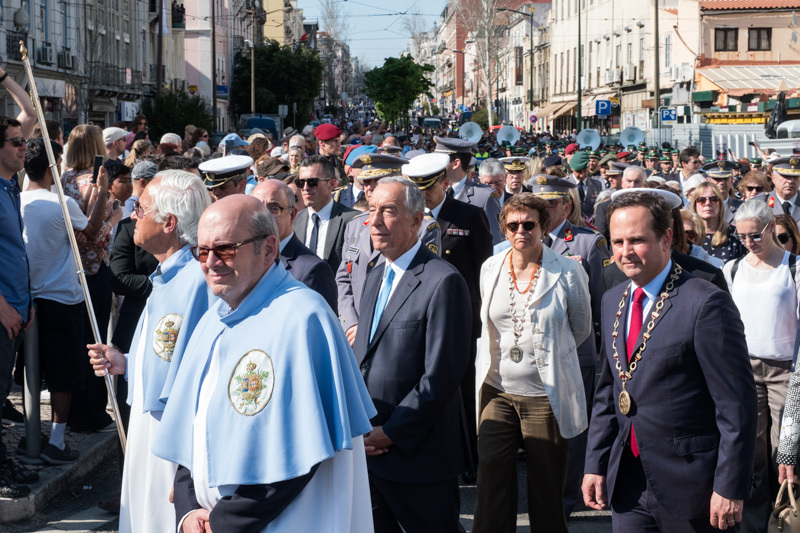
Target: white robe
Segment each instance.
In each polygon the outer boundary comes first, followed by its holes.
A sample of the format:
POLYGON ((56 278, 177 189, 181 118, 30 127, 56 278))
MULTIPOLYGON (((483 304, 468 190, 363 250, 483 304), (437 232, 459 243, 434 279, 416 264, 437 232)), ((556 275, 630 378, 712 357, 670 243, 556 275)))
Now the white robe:
MULTIPOLYGON (((146 343, 143 339, 138 345, 137 355, 139 364, 134 365, 135 371, 132 382, 134 394, 129 420, 127 446, 124 461, 119 528, 119 533, 153 533, 174 531, 175 523, 175 512, 173 504, 169 500, 177 467, 174 463, 158 458, 150 452, 152 443, 155 438, 162 412, 143 412, 142 358, 146 343)), ((145 310, 142 335, 147 331, 148 318, 145 310)))

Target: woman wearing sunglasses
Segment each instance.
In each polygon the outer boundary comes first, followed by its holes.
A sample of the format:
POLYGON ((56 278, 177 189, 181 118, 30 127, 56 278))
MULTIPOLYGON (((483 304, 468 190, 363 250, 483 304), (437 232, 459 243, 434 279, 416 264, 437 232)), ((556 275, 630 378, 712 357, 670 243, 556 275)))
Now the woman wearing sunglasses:
POLYGON ((800 280, 791 265, 794 259, 775 239, 775 217, 770 208, 761 200, 749 200, 738 209, 735 218, 736 236, 749 253, 740 259, 728 262, 723 269, 732 297, 739 310, 744 327, 758 395, 758 422, 753 487, 750 500, 745 502, 743 523, 762 524, 767 522, 769 509, 762 510, 759 504, 769 502, 771 489, 769 472, 777 470, 776 457, 784 405, 790 377, 795 338, 798 326, 798 309, 800 280))
POLYGON ((737 187, 742 199, 745 201, 755 198, 757 198, 765 201, 767 195, 770 190, 766 175, 763 171, 752 170, 743 176, 737 187))
POLYGON ((580 434, 587 426, 585 395, 576 348, 592 333, 588 277, 579 261, 555 253, 542 244, 542 228, 548 228, 550 215, 546 201, 528 193, 520 193, 507 200, 500 213, 500 226, 512 247, 489 258, 483 265, 480 278, 482 330, 476 362, 476 390, 478 410, 478 472, 474 532, 516 531, 517 503, 516 455, 520 446, 526 450, 528 508, 533 531, 568 532, 562 503, 568 455, 568 439, 580 434))
POLYGON ((693 193, 691 203, 691 211, 697 213, 706 226, 706 233, 701 245, 711 257, 715 257, 725 262, 735 259, 744 255, 747 251, 735 237, 735 227, 726 223, 723 200, 722 195, 714 183, 706 182, 697 186, 693 193))
POLYGON ((783 248, 793 254, 800 254, 800 231, 795 220, 789 215, 782 214, 776 216, 776 229, 775 227, 776 238, 783 248))

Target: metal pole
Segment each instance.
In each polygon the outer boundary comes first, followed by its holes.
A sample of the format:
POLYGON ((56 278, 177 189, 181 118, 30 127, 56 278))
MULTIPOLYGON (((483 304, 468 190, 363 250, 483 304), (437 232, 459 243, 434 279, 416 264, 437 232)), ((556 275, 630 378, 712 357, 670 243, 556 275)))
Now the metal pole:
POLYGON ((255 115, 255 76, 254 65, 255 49, 255 45, 251 49, 251 113, 255 115))
MULTIPOLYGON (((529 107, 531 115, 533 115, 534 105, 534 90, 533 86, 534 76, 534 57, 533 59, 534 44, 533 34, 534 28, 534 13, 530 12, 530 42, 529 46, 530 62, 530 66, 529 81, 530 85, 529 102, 529 107)), ((529 118, 529 132, 533 132, 534 127, 529 118)))
POLYGON ((25 333, 24 348, 25 365, 24 372, 24 399, 26 446, 26 455, 18 457, 22 461, 29 464, 39 464, 43 462, 39 457, 41 453, 41 432, 40 400, 41 382, 40 375, 38 321, 36 319, 25 333))
POLYGON ((577 85, 577 120, 576 129, 581 130, 582 116, 582 52, 581 29, 581 0, 577 0, 578 18, 578 54, 577 85))
POLYGON ((212 119, 213 129, 217 131, 217 80, 216 57, 216 31, 215 8, 215 4, 217 0, 210 0, 211 4, 211 42, 212 70, 212 119))
POLYGON ((157 55, 156 64, 157 68, 156 73, 156 96, 160 96, 164 79, 162 72, 163 62, 163 30, 165 22, 163 0, 159 0, 158 10, 159 8, 157 40, 158 38, 157 47, 157 55))
MULTIPOLYGON (((20 51, 31 88, 31 97, 37 113, 37 117, 41 128, 42 137, 47 154, 50 168, 57 190, 67 233, 77 270, 78 277, 84 296, 88 315, 92 328, 95 343, 100 344, 102 339, 95 315, 90 292, 81 260, 75 234, 72 230, 71 220, 67 206, 58 166, 52 150, 51 142, 45 126, 45 119, 41 105, 35 80, 28 57, 28 51, 25 45, 24 41, 20 41, 20 51)), ((126 438, 119 411, 111 375, 106 373, 104 378, 123 452, 126 447, 126 438)))
MULTIPOLYGON (((655 10, 654 17, 654 36, 655 44, 654 48, 655 54, 654 77, 654 109, 658 110, 660 106, 660 48, 659 25, 659 0, 654 0, 654 6, 655 10)), ((660 127, 660 112, 657 112, 653 122, 653 127, 660 127)))

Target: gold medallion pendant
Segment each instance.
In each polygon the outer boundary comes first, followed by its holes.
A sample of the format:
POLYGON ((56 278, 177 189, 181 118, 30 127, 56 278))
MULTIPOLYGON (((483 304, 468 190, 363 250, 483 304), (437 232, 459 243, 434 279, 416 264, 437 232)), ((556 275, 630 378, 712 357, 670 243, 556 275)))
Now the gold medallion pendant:
POLYGON ((620 411, 623 415, 627 415, 630 411, 631 405, 631 398, 628 392, 623 389, 620 394, 618 402, 620 411))

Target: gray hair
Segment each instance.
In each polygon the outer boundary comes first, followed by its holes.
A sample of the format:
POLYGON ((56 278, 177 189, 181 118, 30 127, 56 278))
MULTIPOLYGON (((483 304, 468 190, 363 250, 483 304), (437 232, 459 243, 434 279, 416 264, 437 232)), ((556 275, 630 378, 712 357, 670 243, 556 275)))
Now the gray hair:
POLYGON ((407 178, 400 176, 389 176, 379 180, 378 185, 389 184, 399 184, 405 187, 406 192, 405 199, 405 205, 408 215, 412 216, 418 213, 423 213, 425 208, 425 199, 424 195, 417 185, 407 178))
POLYGON ((634 173, 640 176, 643 184, 646 182, 647 178, 646 172, 645 172, 644 168, 637 165, 628 165, 623 172, 622 179, 628 178, 629 180, 632 179, 629 175, 634 173))
POLYGON ((161 178, 161 182, 155 186, 149 184, 148 189, 153 199, 153 218, 155 222, 162 223, 171 214, 177 218, 177 236, 183 244, 197 245, 197 229, 200 218, 204 211, 211 203, 208 191, 199 177, 192 173, 180 170, 165 170, 155 176, 161 178))
MULTIPOLYGON (((258 210, 254 212, 251 218, 251 229, 253 233, 253 237, 258 236, 263 237, 253 242, 254 253, 258 255, 261 251, 261 246, 263 242, 263 238, 270 236, 278 236, 278 230, 275 220, 265 205, 263 210, 258 210)), ((279 253, 276 257, 276 263, 279 259, 279 253)))
POLYGON ((753 198, 743 203, 737 210, 735 214, 734 222, 746 220, 755 220, 759 227, 764 227, 775 219, 775 215, 763 200, 753 198))
POLYGON ((479 170, 479 176, 495 176, 500 175, 505 176, 506 172, 504 165, 497 159, 493 158, 487 158, 480 163, 479 170))

